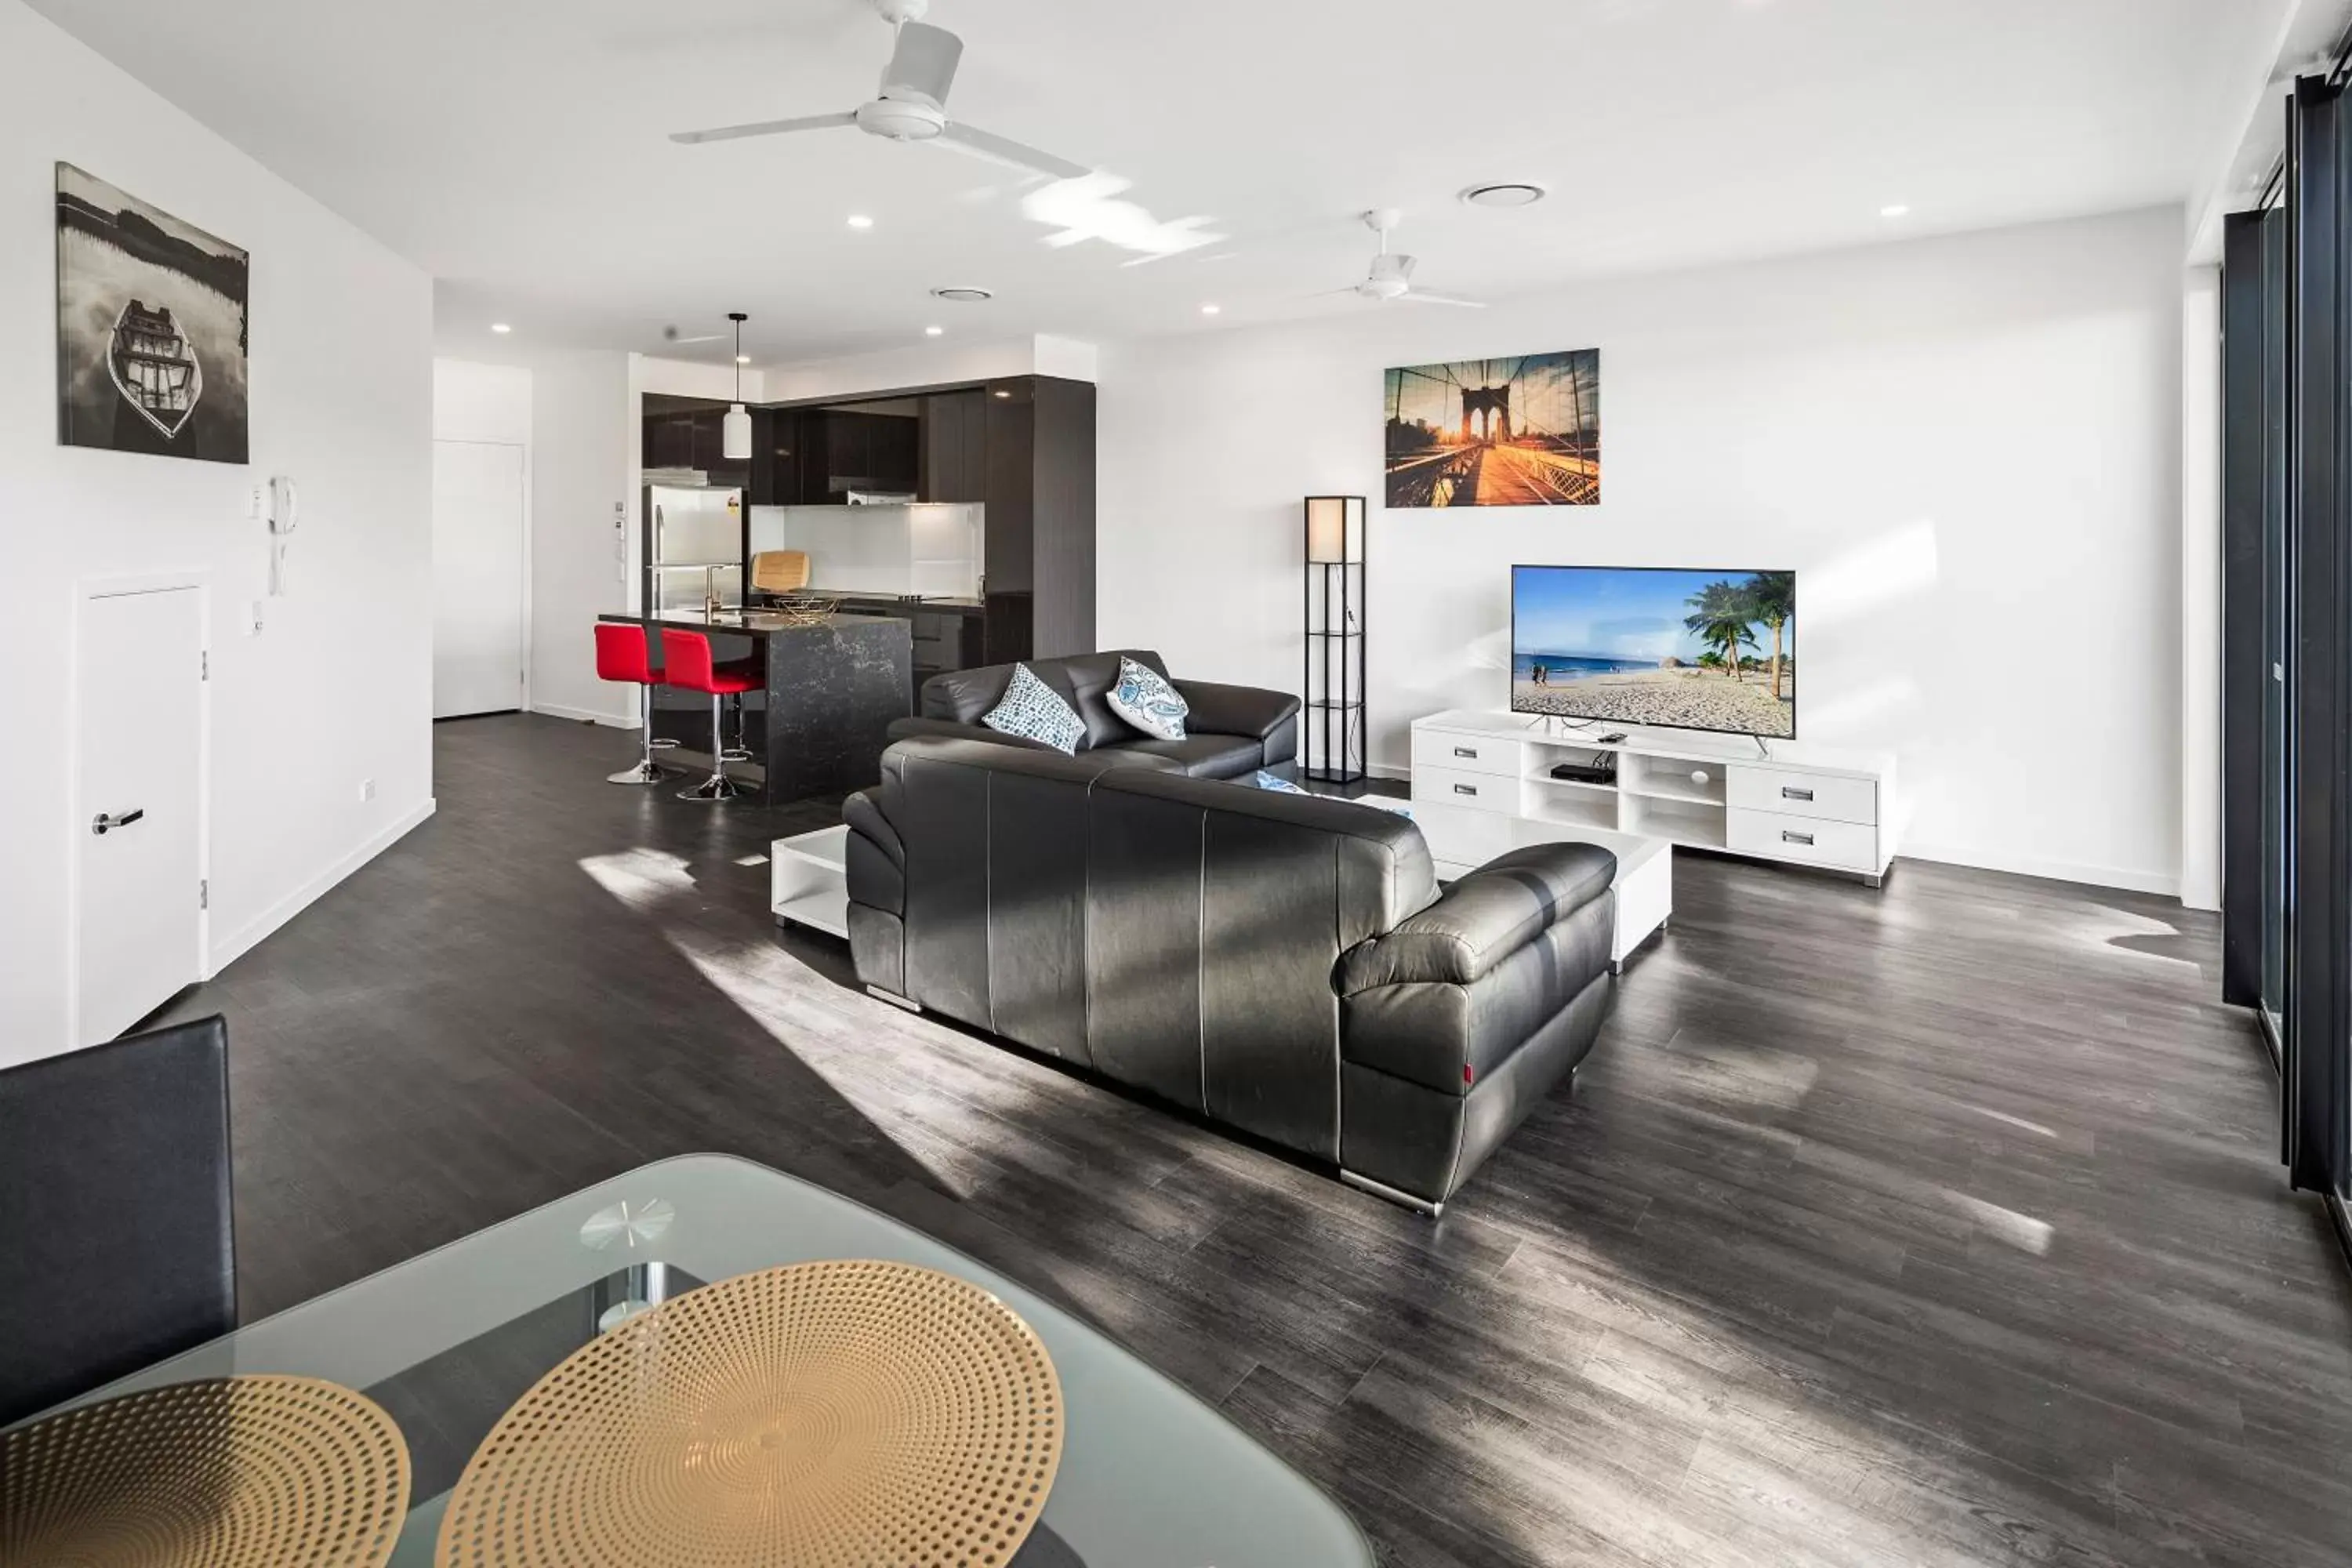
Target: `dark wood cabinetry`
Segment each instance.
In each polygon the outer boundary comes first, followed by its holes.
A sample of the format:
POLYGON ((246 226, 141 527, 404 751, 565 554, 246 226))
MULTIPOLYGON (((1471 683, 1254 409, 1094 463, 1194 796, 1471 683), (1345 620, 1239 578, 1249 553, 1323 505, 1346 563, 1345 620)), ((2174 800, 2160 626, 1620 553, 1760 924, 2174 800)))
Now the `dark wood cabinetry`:
POLYGON ((918 677, 978 664, 1089 652, 1096 647, 1095 389, 1090 383, 1024 375, 985 384, 896 394, 860 402, 753 409, 753 458, 747 463, 728 463, 720 451, 724 405, 648 395, 644 433, 646 467, 703 468, 718 483, 742 483, 751 506, 843 504, 851 489, 914 496, 923 501, 981 504, 984 510, 983 608, 953 610, 929 630, 917 626, 915 657, 918 677))
POLYGON ((743 482, 749 476, 751 464, 727 458, 724 453, 724 405, 678 406, 684 400, 664 399, 670 405, 651 409, 645 414, 641 463, 646 468, 693 468, 708 473, 714 483, 743 482))
POLYGON ((943 502, 986 502, 988 486, 987 448, 987 405, 991 400, 984 389, 974 388, 927 395, 922 401, 920 441, 921 500, 943 502))

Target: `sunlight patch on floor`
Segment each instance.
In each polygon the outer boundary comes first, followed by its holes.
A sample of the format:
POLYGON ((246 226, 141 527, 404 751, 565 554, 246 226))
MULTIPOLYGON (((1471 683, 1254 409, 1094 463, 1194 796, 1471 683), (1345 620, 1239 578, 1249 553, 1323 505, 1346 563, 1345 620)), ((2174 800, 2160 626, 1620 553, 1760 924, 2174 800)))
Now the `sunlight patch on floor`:
POLYGON ((650 848, 638 848, 611 854, 582 858, 578 862, 582 869, 616 900, 639 912, 651 912, 673 893, 696 891, 697 886, 685 859, 677 855, 650 848))
POLYGON ((2054 1233, 2053 1227, 2042 1220, 1946 1188, 1942 1194, 1948 1205, 1996 1240, 2037 1257, 2047 1256, 2054 1233))

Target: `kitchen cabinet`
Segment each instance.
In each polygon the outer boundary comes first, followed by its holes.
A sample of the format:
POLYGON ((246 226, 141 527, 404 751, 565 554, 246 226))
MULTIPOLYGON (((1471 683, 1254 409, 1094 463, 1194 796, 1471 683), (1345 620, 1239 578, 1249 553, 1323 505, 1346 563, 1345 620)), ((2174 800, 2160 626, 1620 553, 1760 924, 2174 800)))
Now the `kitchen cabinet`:
POLYGON ((982 389, 973 388, 924 397, 920 436, 920 498, 929 502, 984 502, 987 499, 987 393, 982 389))

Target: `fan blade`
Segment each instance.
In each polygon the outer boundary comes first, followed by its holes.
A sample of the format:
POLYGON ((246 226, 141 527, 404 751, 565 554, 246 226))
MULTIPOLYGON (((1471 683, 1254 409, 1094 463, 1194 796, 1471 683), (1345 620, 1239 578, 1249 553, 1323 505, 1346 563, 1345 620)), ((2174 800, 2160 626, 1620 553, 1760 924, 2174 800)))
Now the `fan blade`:
POLYGON ((1457 297, 1415 289, 1400 297, 1402 300, 1464 308, 1483 309, 1487 308, 1486 302, 1457 297))
POLYGON ((673 133, 669 139, 683 145, 853 125, 856 119, 855 112, 851 111, 673 133))
POLYGON ((964 47, 959 36, 935 26, 911 21, 900 24, 893 53, 881 76, 879 96, 895 99, 919 98, 943 108, 964 47))
POLYGON ((950 122, 935 140, 934 143, 1027 172, 1045 174, 1056 179, 1076 179, 1091 174, 1093 170, 961 122, 950 122))
POLYGON ((708 334, 688 337, 665 338, 665 345, 675 347, 725 340, 727 334, 708 334))

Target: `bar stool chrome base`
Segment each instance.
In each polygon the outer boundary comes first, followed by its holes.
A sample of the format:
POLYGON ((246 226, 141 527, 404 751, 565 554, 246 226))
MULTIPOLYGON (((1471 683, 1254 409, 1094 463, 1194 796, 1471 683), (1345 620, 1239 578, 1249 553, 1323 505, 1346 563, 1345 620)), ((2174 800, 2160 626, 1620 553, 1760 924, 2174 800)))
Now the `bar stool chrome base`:
POLYGON ((606 783, 625 785, 648 785, 659 784, 673 775, 674 770, 663 769, 655 763, 654 754, 657 750, 675 749, 678 742, 672 739, 653 738, 651 728, 652 704, 652 686, 648 683, 641 688, 641 735, 643 739, 641 760, 629 768, 606 777, 606 783))
POLYGON ((678 799, 710 803, 731 801, 741 797, 748 792, 722 772, 714 773, 700 784, 678 793, 678 799))

